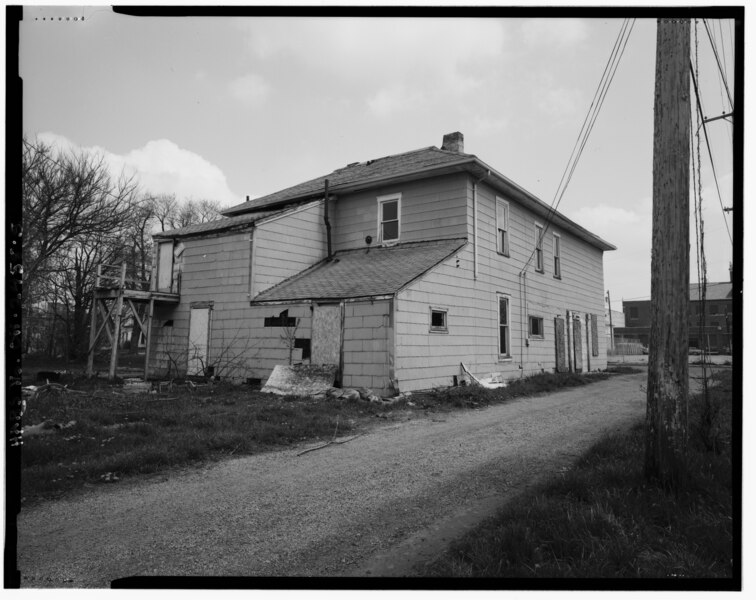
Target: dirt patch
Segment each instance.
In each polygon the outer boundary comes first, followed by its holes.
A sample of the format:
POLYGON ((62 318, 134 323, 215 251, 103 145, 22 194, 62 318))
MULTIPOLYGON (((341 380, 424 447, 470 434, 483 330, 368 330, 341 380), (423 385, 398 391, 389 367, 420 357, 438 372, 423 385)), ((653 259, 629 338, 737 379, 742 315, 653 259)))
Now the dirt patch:
POLYGON ((540 397, 524 398, 489 408, 448 413, 436 418, 389 423, 347 443, 296 456, 311 444, 275 452, 245 457, 165 476, 98 487, 86 495, 23 509, 19 523, 19 565, 25 587, 105 587, 115 578, 137 575, 234 576, 296 576, 383 575, 379 559, 407 543, 405 555, 425 560, 460 530, 445 529, 445 523, 473 524, 491 508, 513 496, 539 476, 545 476, 570 463, 604 432, 624 428, 644 415, 645 399, 640 389, 641 375, 622 375, 588 386, 540 397), (442 532, 440 542, 431 543, 427 552, 413 543, 429 531, 442 532))

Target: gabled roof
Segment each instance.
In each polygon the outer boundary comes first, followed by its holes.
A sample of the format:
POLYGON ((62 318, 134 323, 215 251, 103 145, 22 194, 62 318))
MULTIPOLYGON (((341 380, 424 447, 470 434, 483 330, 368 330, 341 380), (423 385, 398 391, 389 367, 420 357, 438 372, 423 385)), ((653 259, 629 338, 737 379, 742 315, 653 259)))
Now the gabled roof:
POLYGON ((420 242, 413 242, 387 247, 364 248, 336 252, 331 260, 324 260, 304 271, 260 293, 253 299, 251 303, 315 300, 335 300, 381 296, 393 294, 434 267, 464 246, 467 239, 449 239, 420 242))
POLYGON ((352 163, 327 175, 304 182, 285 189, 229 208, 222 212, 227 215, 240 214, 296 199, 324 196, 324 181, 328 178, 330 190, 337 191, 340 187, 373 182, 419 172, 430 169, 474 161, 475 156, 467 154, 438 149, 432 146, 425 148, 367 161, 352 163))
POLYGON ((263 220, 271 217, 284 214, 295 210, 306 203, 297 203, 295 206, 289 205, 275 209, 266 210, 232 217, 224 217, 220 219, 203 223, 191 225, 182 228, 155 233, 152 237, 159 238, 178 238, 237 229, 242 230, 263 220))
POLYGON ((556 227, 569 232, 586 242, 603 251, 616 250, 615 246, 607 242, 558 212, 553 213, 550 206, 473 155, 430 146, 425 148, 363 162, 352 163, 331 173, 293 186, 285 189, 226 209, 223 214, 233 216, 283 206, 289 203, 325 197, 325 179, 329 181, 329 194, 339 195, 380 186, 453 173, 466 172, 532 211, 535 215, 548 220, 556 227))
MULTIPOLYGON (((726 282, 708 282, 706 286, 706 300, 732 300, 732 283, 726 282)), ((701 285, 698 283, 692 283, 690 286, 690 292, 689 301, 700 301, 700 289, 701 285)))

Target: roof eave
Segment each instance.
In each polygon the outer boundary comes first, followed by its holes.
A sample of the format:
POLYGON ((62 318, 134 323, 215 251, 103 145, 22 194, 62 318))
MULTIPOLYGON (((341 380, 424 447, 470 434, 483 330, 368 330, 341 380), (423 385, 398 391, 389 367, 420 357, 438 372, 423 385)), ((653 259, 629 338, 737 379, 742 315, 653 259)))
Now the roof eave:
MULTIPOLYGON (((359 182, 329 185, 329 196, 354 192, 384 184, 400 183, 421 178, 425 176, 440 175, 465 171, 465 166, 479 160, 471 155, 459 161, 414 170, 398 175, 391 175, 361 179, 359 182)), ((267 204, 258 205, 253 207, 246 207, 242 205, 236 208, 228 209, 221 214, 232 216, 259 210, 272 209, 279 205, 284 205, 294 202, 299 202, 310 199, 319 199, 324 197, 324 190, 316 192, 293 196, 267 204)), ((325 176, 322 180, 326 179, 330 176, 325 176)))

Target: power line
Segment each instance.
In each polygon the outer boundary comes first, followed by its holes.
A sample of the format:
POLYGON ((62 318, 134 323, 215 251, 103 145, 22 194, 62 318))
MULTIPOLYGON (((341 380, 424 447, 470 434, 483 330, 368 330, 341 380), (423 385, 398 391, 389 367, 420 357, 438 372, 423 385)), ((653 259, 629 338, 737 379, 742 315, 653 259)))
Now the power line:
POLYGON ((733 103, 726 77, 720 60, 718 52, 707 22, 706 19, 703 19, 703 23, 705 28, 711 45, 722 80, 723 81, 728 98, 731 111, 733 108, 733 103))
POLYGON ((732 245, 732 237, 727 222, 723 204, 714 161, 708 136, 707 127, 704 121, 704 114, 695 73, 694 73, 692 64, 689 64, 696 97, 698 111, 702 121, 701 126, 703 129, 708 153, 712 167, 712 171, 722 212, 730 242, 732 245))
POLYGON ((545 220, 545 224, 534 249, 520 272, 521 275, 527 268, 541 244, 574 173, 607 94, 635 23, 635 18, 631 23, 629 19, 625 19, 622 24, 596 90, 567 164, 561 178, 545 220))

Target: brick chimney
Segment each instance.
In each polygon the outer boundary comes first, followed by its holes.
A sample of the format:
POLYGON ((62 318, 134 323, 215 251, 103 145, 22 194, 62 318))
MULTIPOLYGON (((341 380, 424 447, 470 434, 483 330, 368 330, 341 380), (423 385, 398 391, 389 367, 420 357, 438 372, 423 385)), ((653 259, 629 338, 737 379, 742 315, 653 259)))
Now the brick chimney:
POLYGON ((458 132, 455 132, 444 135, 441 149, 444 150, 457 153, 464 153, 464 138, 462 133, 458 132))

